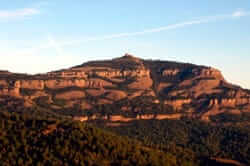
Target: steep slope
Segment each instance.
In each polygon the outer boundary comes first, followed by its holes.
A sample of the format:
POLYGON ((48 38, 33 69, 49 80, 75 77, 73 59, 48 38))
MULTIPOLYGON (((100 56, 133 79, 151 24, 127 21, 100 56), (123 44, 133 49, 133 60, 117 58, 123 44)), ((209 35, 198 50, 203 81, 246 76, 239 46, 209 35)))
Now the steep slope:
POLYGON ((112 121, 130 121, 138 119, 163 119, 187 117, 197 118, 208 121, 213 116, 224 113, 229 113, 238 114, 250 111, 250 92, 227 82, 219 70, 209 67, 183 63, 164 61, 143 60, 127 54, 125 56, 110 60, 89 62, 71 68, 39 75, 28 75, 11 73, 4 71, 0 72, 0 104, 7 109, 23 109, 23 107, 42 107, 62 114, 76 116, 76 119, 83 121, 89 119, 108 119, 112 121))

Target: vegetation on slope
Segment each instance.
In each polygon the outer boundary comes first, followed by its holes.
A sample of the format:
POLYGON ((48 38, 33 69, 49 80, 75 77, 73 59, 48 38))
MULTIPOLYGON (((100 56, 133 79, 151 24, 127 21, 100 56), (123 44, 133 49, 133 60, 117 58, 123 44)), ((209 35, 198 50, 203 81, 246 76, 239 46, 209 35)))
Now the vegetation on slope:
MULTIPOLYGON (((176 158, 169 153, 165 153, 155 149, 144 146, 143 144, 137 141, 116 135, 109 132, 105 132, 101 130, 90 126, 90 125, 74 122, 67 120, 56 120, 52 118, 31 117, 27 114, 21 116, 16 113, 11 113, 0 111, 0 165, 6 166, 9 165, 88 165, 108 165, 167 165, 171 166, 177 165, 176 158)), ((193 164, 191 163, 182 161, 184 165, 193 164)))
POLYGON ((116 127, 106 127, 110 130, 117 133, 135 138, 144 142, 146 145, 159 148, 166 152, 170 152, 174 154, 179 158, 183 158, 186 154, 188 158, 196 157, 193 159, 198 158, 205 163, 200 165, 204 165, 208 161, 203 159, 216 158, 220 158, 231 159, 239 161, 248 165, 250 165, 250 130, 249 126, 244 125, 241 124, 236 126, 232 125, 217 125, 210 123, 201 122, 196 120, 195 121, 182 119, 183 120, 147 120, 135 121, 127 125, 123 125, 116 127))

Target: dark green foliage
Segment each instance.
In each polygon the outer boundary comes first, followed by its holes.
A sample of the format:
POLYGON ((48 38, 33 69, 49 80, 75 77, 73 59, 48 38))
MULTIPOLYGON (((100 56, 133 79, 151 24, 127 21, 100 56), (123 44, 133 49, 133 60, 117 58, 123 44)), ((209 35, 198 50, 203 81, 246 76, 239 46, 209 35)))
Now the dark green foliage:
POLYGON ((34 92, 37 92, 37 90, 28 89, 22 88, 21 87, 20 92, 21 94, 25 96, 30 96, 36 93, 34 92))
POLYGON ((228 123, 226 122, 235 123, 244 123, 249 122, 250 118, 250 113, 233 114, 228 113, 222 113, 215 116, 212 116, 211 119, 213 122, 221 122, 228 123))
MULTIPOLYGON (((0 146, 0 165, 99 165, 176 165, 185 166, 198 165, 202 166, 217 165, 225 165, 212 160, 211 157, 236 160, 250 166, 250 114, 233 115, 225 113, 211 117, 211 124, 188 119, 156 121, 158 120, 137 121, 130 123, 117 123, 119 127, 107 127, 107 129, 121 136, 84 124, 71 121, 71 117, 85 115, 90 116, 95 115, 99 116, 120 115, 127 117, 134 117, 145 114, 154 114, 177 113, 173 108, 163 103, 166 99, 171 100, 193 98, 192 94, 181 93, 171 98, 169 92, 188 89, 197 85, 202 80, 212 80, 216 77, 204 77, 193 80, 191 85, 185 86, 179 86, 179 82, 195 77, 194 69, 198 72, 207 67, 175 62, 161 61, 139 60, 131 56, 126 56, 108 61, 101 61, 89 62, 77 67, 107 67, 124 71, 148 68, 153 82, 152 88, 157 97, 141 95, 130 100, 127 98, 117 101, 112 104, 100 105, 96 104, 101 99, 107 99, 106 94, 98 96, 92 96, 85 90, 90 88, 71 87, 52 89, 45 87, 44 91, 51 95, 52 100, 45 96, 34 99, 35 103, 32 108, 24 108, 24 99, 8 96, 1 96, 0 105, 0 146), (74 99, 75 105, 71 108, 67 108, 67 101, 55 98, 55 94, 67 92, 74 90, 86 92, 86 99, 74 99), (176 69, 180 71, 174 76, 163 76, 163 71, 168 69, 176 69), (79 105, 85 100, 94 105, 91 109, 85 110, 79 105), (173 84, 159 92, 157 88, 161 81, 173 84), (160 103, 151 103, 158 98, 160 103)), ((191 105, 198 113, 209 107, 210 99, 220 100, 227 98, 235 98, 237 93, 241 88, 221 81, 217 89, 222 91, 218 93, 200 95, 195 101, 205 101, 200 104, 193 102, 189 105, 184 105, 183 110, 177 110, 185 116, 191 105)), ((13 74, 0 71, 0 79, 7 80, 10 89, 14 87, 16 80, 63 80, 63 78, 50 77, 45 75, 39 75, 13 74)), ((135 82, 136 76, 118 77, 126 80, 120 83, 96 75, 92 75, 87 78, 97 78, 111 83, 117 87, 103 87, 109 89, 124 90, 128 93, 138 91, 128 88, 128 84, 135 82)), ((23 96, 30 96, 36 91, 24 88, 19 90, 23 96)), ((98 120, 93 122, 99 127, 104 127, 107 121, 98 120)), ((92 71, 109 71, 104 68, 97 68, 92 71)), ((0 89, 6 88, 1 84, 0 89)), ((241 109, 244 105, 236 107, 241 109)), ((244 91, 250 94, 250 90, 244 91)), ((78 78, 70 78, 73 80, 78 78)))
POLYGON ((177 165, 175 156, 146 146, 139 142, 125 137, 118 136, 109 132, 105 132, 100 129, 95 128, 85 124, 68 121, 59 121, 55 119, 31 118, 29 115, 25 114, 21 116, 15 113, 0 112, 0 165, 71 165, 108 165, 140 165, 142 166, 147 165, 151 166, 152 165, 158 166, 163 165, 172 166, 177 165))
POLYGON ((36 98, 35 101, 37 105, 42 107, 45 108, 50 108, 49 99, 49 97, 47 96, 43 96, 36 98))
POLYGON ((198 69, 203 68, 203 66, 199 66, 187 63, 182 63, 167 61, 151 61, 147 60, 143 62, 151 71, 151 76, 155 82, 156 84, 160 82, 168 82, 177 83, 182 80, 185 79, 187 79, 193 76, 192 73, 192 69, 196 68, 198 69), (169 77, 165 76, 165 77, 162 76, 162 72, 167 69, 179 69, 180 71, 180 73, 174 77, 169 77))
POLYGON ((54 98, 53 101, 54 104, 59 106, 64 107, 66 104, 66 100, 62 99, 58 99, 54 98))
POLYGON ((249 165, 250 163, 250 130, 249 126, 239 126, 227 125, 229 126, 217 125, 203 122, 181 119, 183 120, 161 120, 163 121, 154 120, 136 121, 127 125, 122 125, 118 127, 109 127, 108 129, 117 133, 141 140, 147 145, 159 146, 162 150, 173 153, 177 155, 178 159, 185 157, 192 159, 192 156, 200 157, 204 158, 217 157, 231 159, 236 160, 249 165))
MULTIPOLYGON (((90 66, 95 67, 95 66, 100 67, 107 67, 116 69, 125 70, 133 70, 137 68, 139 64, 136 61, 130 60, 134 58, 132 57, 120 57, 122 58, 117 58, 112 60, 98 61, 96 61, 88 62, 78 66, 73 67, 75 68, 80 67, 90 66)), ((102 71, 104 71, 103 69, 102 71)))

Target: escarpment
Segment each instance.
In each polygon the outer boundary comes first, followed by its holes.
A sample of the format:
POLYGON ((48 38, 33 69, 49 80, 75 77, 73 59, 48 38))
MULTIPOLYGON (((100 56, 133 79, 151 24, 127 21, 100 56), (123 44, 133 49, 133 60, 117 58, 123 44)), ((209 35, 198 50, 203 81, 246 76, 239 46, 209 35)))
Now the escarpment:
POLYGON ((125 56, 110 60, 89 62, 67 69, 36 75, 18 74, 5 71, 0 71, 0 104, 4 107, 18 104, 17 108, 38 106, 39 107, 45 107, 53 111, 65 113, 69 110, 77 115, 82 116, 84 120, 88 119, 85 114, 89 114, 90 111, 94 115, 101 113, 102 117, 113 115, 111 118, 106 118, 114 121, 118 121, 127 116, 124 121, 128 121, 137 119, 156 119, 188 117, 196 117, 204 120, 208 120, 213 116, 221 113, 234 111, 239 113, 246 112, 250 112, 250 91, 231 84, 226 81, 220 71, 212 67, 200 66, 192 64, 163 61, 144 60, 127 54, 125 56))

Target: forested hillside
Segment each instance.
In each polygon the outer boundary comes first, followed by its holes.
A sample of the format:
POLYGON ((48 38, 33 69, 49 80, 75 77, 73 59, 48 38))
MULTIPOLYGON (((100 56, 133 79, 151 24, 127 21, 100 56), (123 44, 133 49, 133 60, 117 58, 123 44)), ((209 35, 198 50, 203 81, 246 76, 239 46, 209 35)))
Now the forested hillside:
MULTIPOLYGON (((110 132, 106 132, 86 124, 64 120, 57 120, 53 118, 49 119, 41 117, 31 117, 27 114, 23 115, 19 115, 15 113, 0 112, 0 165, 7 166, 12 166, 16 165, 20 166, 25 165, 88 165, 104 166, 115 165, 142 165, 161 165, 174 166, 178 164, 177 159, 174 155, 146 146, 138 141, 119 136, 110 132)), ((189 161, 181 161, 184 165, 193 164, 189 161)))
MULTIPOLYGON (((120 123, 116 126, 112 125, 106 126, 105 128, 116 133, 138 139, 147 145, 147 146, 156 147, 163 151, 172 153, 177 156, 178 159, 185 157, 194 160, 198 159, 202 162, 205 162, 201 165, 207 164, 207 159, 219 158, 238 161, 247 165, 250 165, 250 134, 249 115, 242 116, 232 115, 231 118, 226 115, 223 120, 229 122, 228 124, 222 123, 223 124, 208 123, 200 121, 187 119, 175 120, 145 120, 135 121, 128 124, 126 123, 120 123)), ((97 126, 104 127, 100 123, 96 123, 97 126)))

